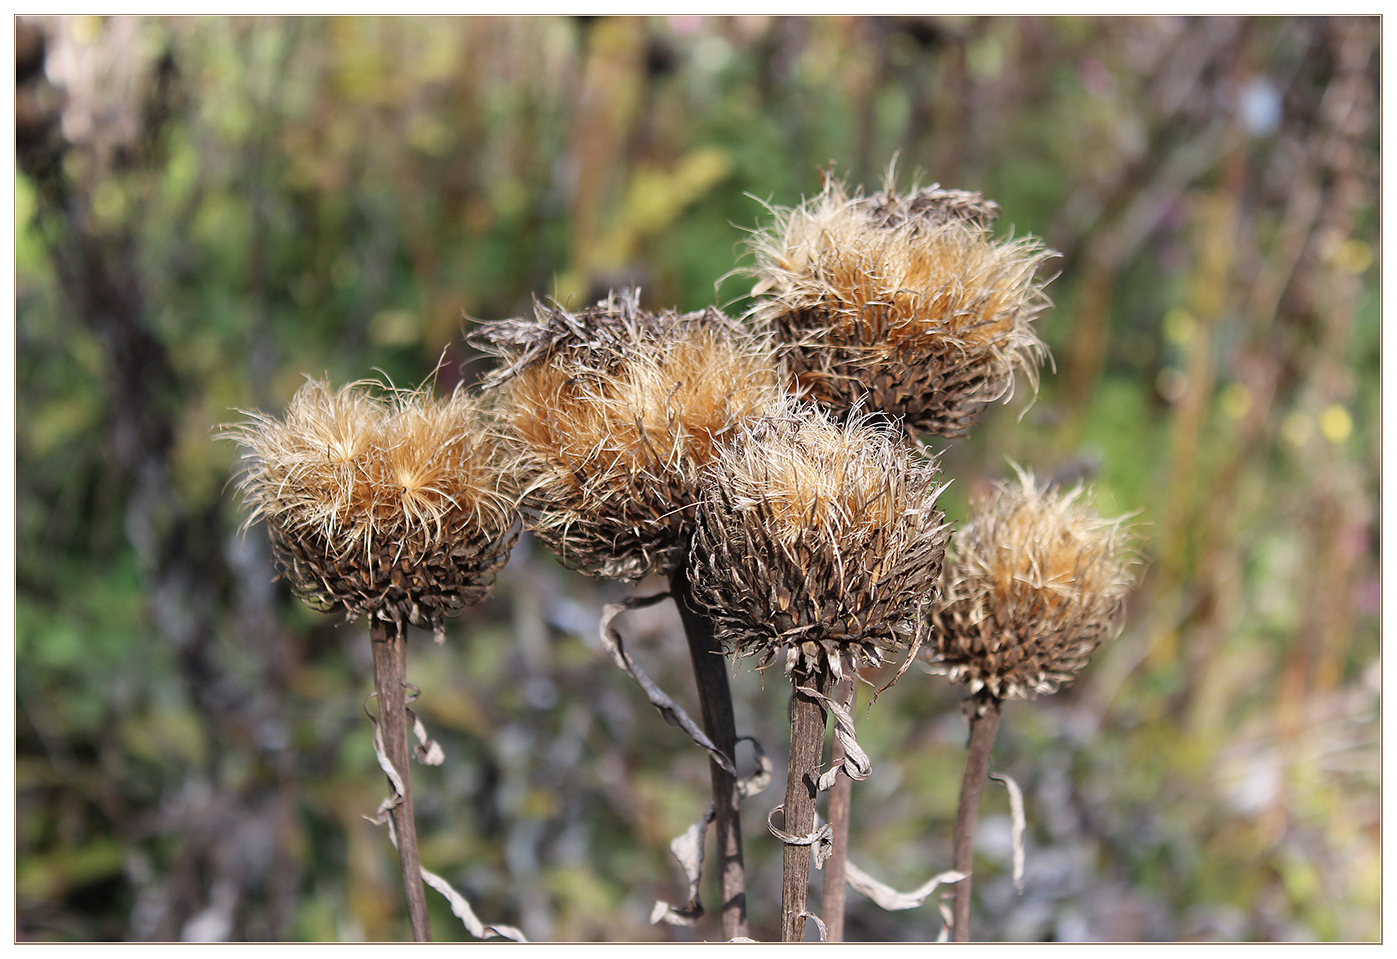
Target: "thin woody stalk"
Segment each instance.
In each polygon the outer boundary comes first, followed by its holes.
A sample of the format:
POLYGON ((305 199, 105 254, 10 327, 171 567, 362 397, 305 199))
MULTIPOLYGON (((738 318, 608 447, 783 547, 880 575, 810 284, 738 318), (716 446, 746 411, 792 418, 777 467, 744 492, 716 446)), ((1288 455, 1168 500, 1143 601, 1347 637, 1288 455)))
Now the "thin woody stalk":
MULTIPOLYGON (((371 645, 373 653, 374 678, 380 709, 380 730, 385 754, 402 781, 401 801, 391 808, 390 815, 396 838, 413 937, 415 942, 431 942, 431 936, 421 870, 410 783, 408 727, 405 692, 406 664, 406 640, 403 630, 395 624, 376 619, 371 621, 371 645)), ((390 790, 395 788, 390 778, 390 790)))
MULTIPOLYGON (((688 642, 695 673, 704 730, 717 749, 735 763, 736 733, 730 689, 723 656, 715 640, 712 621, 695 607, 685 564, 681 565, 672 578, 671 591, 679 610, 688 642)), ((720 872, 722 925, 724 937, 729 940, 748 936, 745 878, 737 781, 735 776, 710 759, 710 773, 715 819, 715 838, 720 872)))
MULTIPOLYGON (((852 788, 852 779, 841 770, 831 788, 828 810, 828 818, 831 829, 831 854, 826 864, 822 900, 822 913, 827 929, 827 942, 844 942, 844 916, 846 896, 846 865, 848 858, 848 838, 852 788)), ((857 686, 853 677, 841 682, 837 699, 842 707, 852 713, 856 702, 857 686)), ((836 738, 832 746, 831 767, 839 768, 844 758, 843 744, 836 738)))
POLYGON ((991 755, 1000 720, 1003 702, 995 697, 977 698, 971 701, 976 706, 971 713, 969 742, 965 769, 962 781, 955 825, 953 853, 953 868, 965 874, 965 878, 956 884, 953 912, 953 942, 970 942, 970 898, 972 877, 974 833, 982 789, 988 774, 991 755))
MULTIPOLYGON (((1000 484, 955 536, 938 600, 931 613, 931 643, 925 653, 931 670, 969 688, 970 740, 955 829, 954 869, 969 874, 972 865, 975 818, 1004 701, 1050 694, 1071 681, 1100 644, 1119 632, 1125 595, 1133 584, 1135 552, 1121 518, 1105 520, 1086 502, 1082 486, 1066 491, 1040 486, 1031 473, 1019 469, 1017 479, 1000 484)), ((970 878, 956 884, 953 930, 956 941, 969 941, 970 878)))
MULTIPOLYGON (((434 631, 438 643, 445 639, 445 621, 486 598, 518 535, 518 516, 509 496, 501 491, 503 480, 495 446, 478 401, 459 389, 438 400, 427 386, 403 391, 364 380, 337 389, 312 378, 295 394, 282 418, 251 412, 247 421, 226 427, 221 436, 245 446, 246 471, 239 483, 250 511, 248 523, 265 520, 281 574, 311 608, 369 619, 384 761, 392 765, 390 821, 399 850, 414 939, 430 940, 410 792, 404 685, 406 662, 405 630, 408 624, 434 631)), ((517 930, 468 924, 474 933, 519 938, 517 930)))
MULTIPOLYGON (((796 688, 793 693, 791 712, 791 736, 784 813, 784 831, 795 837, 806 837, 814 832, 817 785, 819 779, 826 719, 825 711, 819 701, 796 688)), ((782 942, 804 942, 812 850, 810 845, 787 842, 784 852, 782 908, 782 942)), ((794 687, 811 686, 827 696, 834 681, 828 670, 814 676, 798 671, 791 674, 794 687)))

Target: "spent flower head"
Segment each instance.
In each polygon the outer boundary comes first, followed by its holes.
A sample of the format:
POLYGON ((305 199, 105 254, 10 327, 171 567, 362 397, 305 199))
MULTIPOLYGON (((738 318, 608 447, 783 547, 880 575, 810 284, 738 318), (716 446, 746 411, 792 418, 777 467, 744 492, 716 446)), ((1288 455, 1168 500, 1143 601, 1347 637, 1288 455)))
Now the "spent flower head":
POLYGON ((1103 519, 1085 500, 1086 490, 1080 485, 1068 491, 1046 489, 1027 471, 1019 470, 1016 479, 1000 484, 971 520, 954 535, 945 568, 940 599, 932 606, 932 636, 923 654, 932 670, 968 687, 971 697, 1029 698, 1052 693, 1071 680, 1101 643, 1120 630, 1125 597, 1136 581, 1131 566, 1137 556, 1123 518, 1103 519))
POLYGON ((882 664, 890 652, 905 650, 918 639, 923 605, 935 596, 949 529, 935 503, 943 489, 936 461, 901 441, 901 432, 874 417, 856 415, 838 423, 821 409, 786 396, 764 417, 748 425, 721 452, 707 476, 691 558, 695 596, 714 619, 718 640, 729 653, 758 656, 758 668, 767 668, 784 652, 786 672, 813 673, 827 669, 840 678, 845 668, 882 664))
POLYGON ((900 418, 908 430, 955 437, 978 421, 989 403, 1012 394, 1015 373, 1023 373, 1036 389, 1037 369, 1047 352, 1030 324, 1048 303, 1037 269, 1051 254, 1034 237, 995 241, 990 230, 998 206, 976 193, 932 187, 900 195, 889 188, 873 196, 849 195, 843 184, 830 177, 819 195, 793 208, 774 208, 774 223, 750 241, 756 258, 753 317, 779 341, 790 377, 812 398, 840 414, 858 406, 900 418))
POLYGON ((739 426, 759 413, 779 390, 772 350, 715 308, 684 314, 640 310, 636 290, 616 293, 575 315, 557 306, 536 305, 534 320, 518 319, 487 325, 471 337, 477 346, 502 358, 502 367, 487 380, 497 398, 496 408, 515 474, 526 524, 566 565, 601 578, 633 580, 650 573, 672 574, 682 561, 694 515, 699 479, 721 442, 739 426))
POLYGON ((446 618, 488 597, 496 571, 505 562, 518 531, 517 514, 501 489, 500 464, 477 402, 459 388, 445 399, 434 398, 429 389, 393 390, 367 380, 336 388, 311 378, 292 399, 283 418, 249 412, 249 421, 225 428, 222 436, 245 446, 247 467, 239 483, 250 512, 246 525, 265 519, 282 573, 307 604, 324 611, 343 609, 352 619, 361 615, 433 629, 440 642, 446 618))

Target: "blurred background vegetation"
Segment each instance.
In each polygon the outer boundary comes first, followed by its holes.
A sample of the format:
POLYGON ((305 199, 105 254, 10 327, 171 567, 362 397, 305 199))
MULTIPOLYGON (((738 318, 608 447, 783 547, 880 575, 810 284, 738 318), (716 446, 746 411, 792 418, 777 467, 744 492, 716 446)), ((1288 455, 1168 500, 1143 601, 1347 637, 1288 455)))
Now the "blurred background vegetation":
MULTIPOLYGON (((1103 511, 1138 514, 1149 564, 1122 636, 1063 694, 1009 707, 994 762, 1025 788, 1029 829, 1024 893, 1012 890, 1006 793, 990 786, 982 813, 976 935, 999 939, 1369 940, 1379 938, 1379 452, 1378 18, 675 18, 18 19, 16 176, 17 438, 16 743, 17 939, 406 939, 395 857, 383 831, 365 822, 386 790, 361 709, 372 687, 366 629, 306 611, 274 577, 264 531, 239 532, 236 449, 213 435, 241 409, 279 411, 307 372, 343 382, 382 372, 400 384, 473 382, 485 366, 461 338, 475 320, 520 316, 538 294, 578 307, 619 284, 640 284, 648 307, 744 309, 744 232, 820 188, 819 167, 876 190, 896 155, 896 182, 978 190, 1001 203, 1003 232, 1038 234, 1061 255, 1041 331, 1055 359, 1032 406, 1026 391, 944 454, 949 517, 964 520, 970 497, 1019 462, 1043 475, 1090 480, 1103 511)), ((448 752, 444 767, 414 769, 423 861, 468 896, 484 920, 517 924, 534 940, 692 940, 719 935, 713 914, 691 930, 648 924, 654 899, 684 897, 666 845, 702 812, 708 763, 603 656, 596 635, 600 606, 635 591, 569 573, 524 537, 491 600, 453 624, 444 648, 414 632, 408 661, 421 715, 448 752)), ((875 772, 854 791, 853 861, 887 883, 909 889, 946 867, 965 733, 955 690, 913 669, 859 720, 875 772)), ((681 703, 697 708, 676 614, 661 605, 618 620, 641 663, 681 703)), ((753 936, 778 936, 780 848, 761 823, 782 792, 779 781, 745 807, 753 936)), ((787 690, 744 667, 734 678, 739 729, 783 757, 787 690)), ((935 905, 889 914, 851 893, 849 939, 933 939, 941 928, 935 905)), ((466 936, 434 896, 436 937, 466 936)))

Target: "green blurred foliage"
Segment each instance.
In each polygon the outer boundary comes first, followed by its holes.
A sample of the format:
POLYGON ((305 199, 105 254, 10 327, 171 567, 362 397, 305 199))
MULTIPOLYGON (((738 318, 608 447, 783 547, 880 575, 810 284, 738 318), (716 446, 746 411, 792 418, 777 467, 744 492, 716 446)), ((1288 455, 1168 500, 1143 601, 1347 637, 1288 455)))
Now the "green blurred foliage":
MULTIPOLYGON (((986 790, 975 931, 991 939, 1379 939, 1378 618, 1379 335, 1376 76, 1377 19, 819 18, 30 19, 47 35, 48 73, 19 72, 16 183, 17 506, 16 694, 18 939, 402 939, 407 935, 393 853, 382 831, 365 822, 385 790, 361 708, 371 688, 366 629, 309 612, 274 577, 262 528, 239 529, 236 450, 213 434, 242 410, 277 411, 306 376, 471 383, 484 369, 461 336, 478 319, 518 316, 545 295, 579 307, 619 283, 640 284, 648 307, 745 309, 744 232, 819 189, 821 168, 877 190, 896 156, 895 181, 980 190, 1001 204, 1004 235, 1037 234, 1062 253, 1041 329, 1056 362, 966 439, 944 444, 947 516, 960 523, 1008 459, 1062 480, 1088 479, 1103 512, 1136 514, 1148 565, 1124 634, 1062 695, 1009 706, 995 761, 1028 795, 1028 875, 1022 896, 1009 883, 1005 791, 986 790)), ((691 930, 649 924, 650 906, 684 892, 666 847, 703 810, 707 763, 607 661, 595 636, 601 605, 629 592, 567 573, 524 539, 491 600, 459 620, 441 649, 414 634, 409 668, 421 716, 449 755, 445 766, 413 770, 424 863, 465 893, 484 920, 515 924, 539 940, 693 940, 718 934, 712 915, 691 930)), ((886 882, 909 889, 945 867, 964 740, 955 691, 913 670, 858 717, 875 773, 854 791, 853 861, 886 882)), ((662 607, 617 621, 650 674, 692 712, 693 691, 676 617, 662 607)), ((780 781, 745 807, 753 935, 775 937, 781 848, 761 826, 780 781)), ((784 756, 785 681, 743 668, 733 677, 739 728, 784 756)), ((935 906, 888 914, 850 895, 850 939, 932 939, 941 929, 935 906)), ((429 894, 438 939, 468 938, 441 899, 429 894)))

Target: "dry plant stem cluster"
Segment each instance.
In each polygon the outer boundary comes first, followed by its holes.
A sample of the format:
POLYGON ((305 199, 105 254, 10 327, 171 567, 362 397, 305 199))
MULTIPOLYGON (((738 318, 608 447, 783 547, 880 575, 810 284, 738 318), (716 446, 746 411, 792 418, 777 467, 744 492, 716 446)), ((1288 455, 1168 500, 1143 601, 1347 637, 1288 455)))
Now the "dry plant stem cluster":
POLYGON ((838 776, 820 772, 827 706, 836 683, 864 666, 878 664, 917 645, 924 608, 937 585, 948 530, 935 503, 942 490, 937 464, 904 445, 900 431, 879 420, 854 415, 838 423, 821 410, 785 397, 716 456, 700 504, 691 561, 696 598, 710 611, 725 651, 757 657, 760 670, 781 663, 793 686, 790 747, 784 823, 777 834, 786 842, 782 918, 783 941, 802 941, 805 924, 817 794, 838 776))
POLYGON ((736 733, 728 679, 708 611, 695 602, 688 572, 688 552, 701 478, 719 447, 746 421, 761 413, 780 390, 770 346, 713 308, 691 314, 641 310, 637 290, 625 290, 575 314, 559 306, 536 305, 533 316, 483 325, 471 341, 501 362, 485 384, 496 397, 502 440, 510 450, 526 524, 565 564, 600 578, 634 580, 652 572, 667 575, 687 636, 699 696, 704 732, 731 768, 710 762, 712 796, 722 892, 721 915, 725 938, 747 936, 747 908, 735 760, 736 733))

